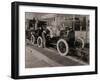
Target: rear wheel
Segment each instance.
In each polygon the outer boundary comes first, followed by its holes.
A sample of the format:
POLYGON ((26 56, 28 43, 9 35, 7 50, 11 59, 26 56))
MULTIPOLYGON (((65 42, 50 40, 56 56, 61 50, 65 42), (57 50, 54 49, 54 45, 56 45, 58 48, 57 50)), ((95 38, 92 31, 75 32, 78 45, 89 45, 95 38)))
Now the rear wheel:
POLYGON ((67 55, 69 51, 68 43, 63 39, 59 39, 61 40, 58 40, 57 45, 57 49, 59 54, 63 56, 67 55))
POLYGON ((43 47, 43 41, 42 37, 39 36, 37 39, 37 43, 38 47, 43 47))
POLYGON ((35 36, 33 34, 31 37, 31 42, 33 46, 35 43, 35 36))

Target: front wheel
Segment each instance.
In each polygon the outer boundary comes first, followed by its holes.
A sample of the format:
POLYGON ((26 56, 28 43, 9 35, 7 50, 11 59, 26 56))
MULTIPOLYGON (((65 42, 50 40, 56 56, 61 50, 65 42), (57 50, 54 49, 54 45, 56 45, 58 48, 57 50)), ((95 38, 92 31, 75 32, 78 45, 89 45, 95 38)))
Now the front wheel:
POLYGON ((43 47, 43 41, 42 37, 39 36, 37 39, 37 43, 38 47, 43 47))
POLYGON ((67 55, 69 51, 68 43, 63 39, 59 39, 61 40, 58 40, 57 45, 57 50, 60 55, 63 56, 67 55))
POLYGON ((85 44, 83 39, 81 38, 76 38, 75 43, 75 47, 78 48, 84 48, 84 44, 85 44))

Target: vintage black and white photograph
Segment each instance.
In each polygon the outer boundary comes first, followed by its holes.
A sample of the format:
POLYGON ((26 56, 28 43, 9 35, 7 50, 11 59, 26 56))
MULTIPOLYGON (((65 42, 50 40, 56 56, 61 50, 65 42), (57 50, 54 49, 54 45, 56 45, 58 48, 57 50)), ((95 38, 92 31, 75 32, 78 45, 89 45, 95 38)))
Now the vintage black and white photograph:
POLYGON ((21 2, 13 2, 12 5, 12 55, 12 59, 11 63, 12 67, 11 73, 11 77, 15 79, 24 78, 33 78, 48 77, 63 76, 78 75, 93 74, 97 74, 97 7, 90 6, 68 5, 55 4, 41 3, 21 2))
POLYGON ((90 45, 89 38, 89 15, 83 15, 77 14, 79 15, 73 14, 65 14, 47 13, 43 13, 29 12, 25 12, 25 68, 29 68, 44 67, 49 67, 66 66, 79 66, 88 65, 89 63, 89 43, 90 45))

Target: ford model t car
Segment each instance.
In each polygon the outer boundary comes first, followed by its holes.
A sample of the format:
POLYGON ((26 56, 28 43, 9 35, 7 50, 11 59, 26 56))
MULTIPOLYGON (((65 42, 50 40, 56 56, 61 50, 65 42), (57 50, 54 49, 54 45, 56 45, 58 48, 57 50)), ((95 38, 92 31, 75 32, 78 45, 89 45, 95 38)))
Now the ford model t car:
POLYGON ((69 26, 68 23, 66 26, 66 22, 60 23, 62 24, 62 28, 61 29, 59 28, 55 28, 55 25, 48 26, 47 21, 39 20, 35 20, 35 19, 29 22, 32 27, 32 30, 30 27, 30 31, 27 31, 27 38, 31 41, 32 45, 38 44, 37 45, 38 47, 42 47, 55 46, 57 50, 60 55, 64 56, 68 54, 70 49, 72 48, 76 48, 77 47, 82 48, 84 47, 84 43, 83 39, 80 38, 76 39, 75 36, 75 31, 74 27, 75 29, 74 25, 75 27, 74 23, 75 25, 75 20, 71 20, 68 22, 71 22, 69 26), (53 29, 54 27, 55 29, 55 30, 53 29))

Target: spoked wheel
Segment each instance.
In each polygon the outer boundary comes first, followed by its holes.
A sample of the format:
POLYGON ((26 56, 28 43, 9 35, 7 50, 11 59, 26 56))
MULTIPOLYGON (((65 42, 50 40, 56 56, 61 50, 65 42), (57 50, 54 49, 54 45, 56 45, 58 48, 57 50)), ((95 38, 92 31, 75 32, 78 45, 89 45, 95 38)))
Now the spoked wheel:
POLYGON ((37 40, 37 43, 38 47, 43 47, 43 41, 42 37, 39 36, 37 40))
POLYGON ((59 54, 63 56, 67 55, 69 51, 69 48, 67 43, 64 39, 60 39, 59 41, 58 39, 57 45, 57 49, 59 54))
POLYGON ((31 37, 31 42, 33 46, 35 43, 35 36, 33 34, 31 37))
POLYGON ((84 40, 81 38, 77 38, 75 41, 75 47, 78 48, 84 48, 84 40))

